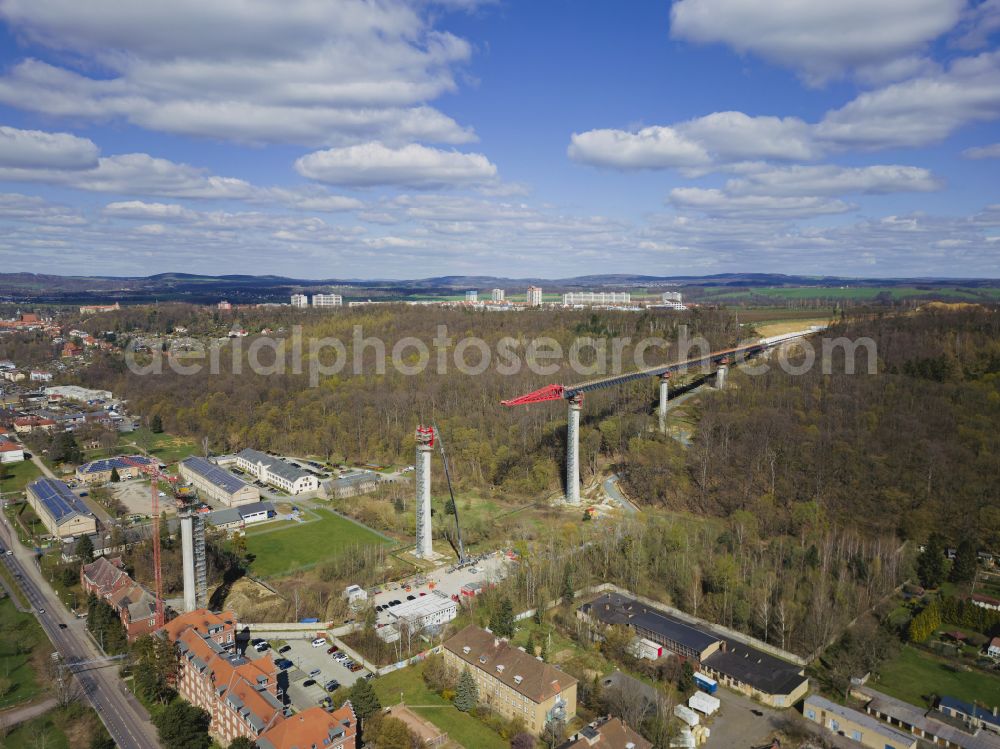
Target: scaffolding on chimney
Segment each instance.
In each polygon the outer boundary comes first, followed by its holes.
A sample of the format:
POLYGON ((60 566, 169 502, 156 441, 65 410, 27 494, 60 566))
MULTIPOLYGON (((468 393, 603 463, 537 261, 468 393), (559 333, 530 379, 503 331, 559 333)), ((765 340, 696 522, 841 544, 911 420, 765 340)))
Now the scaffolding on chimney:
POLYGON ((193 542, 196 597, 196 606, 200 608, 207 607, 208 601, 206 542, 205 544, 205 525, 202 517, 195 515, 193 519, 193 542))

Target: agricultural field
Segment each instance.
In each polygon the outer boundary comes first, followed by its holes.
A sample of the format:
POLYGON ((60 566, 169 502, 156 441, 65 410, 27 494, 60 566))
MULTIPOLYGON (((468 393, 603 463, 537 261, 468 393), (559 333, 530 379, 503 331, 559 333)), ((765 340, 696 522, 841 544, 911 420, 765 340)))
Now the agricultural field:
POLYGON ((31 460, 26 460, 21 462, 13 464, 5 464, 4 468, 5 470, 4 477, 0 483, 0 494, 11 492, 22 492, 27 483, 39 477, 41 473, 37 466, 31 460))
POLYGON ((459 711, 448 701, 427 687, 422 677, 423 665, 418 665, 401 669, 376 679, 372 683, 382 705, 389 706, 397 704, 402 700, 409 708, 447 733, 452 740, 464 746, 485 749, 505 749, 510 745, 487 726, 471 715, 459 711))
POLYGON ((921 288, 914 286, 844 286, 838 287, 816 286, 774 286, 776 287, 704 288, 699 300, 705 302, 744 301, 764 297, 769 299, 795 301, 814 300, 831 300, 861 302, 871 301, 882 295, 897 300, 912 298, 940 299, 950 301, 994 301, 1000 298, 1000 288, 932 287, 921 288))
POLYGON ((28 701, 44 692, 44 686, 37 672, 38 664, 47 662, 51 647, 33 615, 19 612, 10 599, 5 597, 0 602, 0 688, 0 709, 28 701))
POLYGON ((919 706, 928 705, 928 697, 932 695, 949 695, 968 702, 976 700, 991 706, 1000 706, 1000 677, 976 671, 965 671, 949 662, 908 646, 903 648, 898 657, 880 667, 880 677, 872 686, 893 696, 919 706))
POLYGON ((247 551, 255 557, 250 568, 253 574, 260 577, 271 577, 283 575, 299 569, 309 568, 360 546, 392 543, 374 531, 326 510, 318 509, 305 514, 312 519, 301 522, 286 522, 277 527, 273 524, 266 524, 248 529, 246 536, 247 551))

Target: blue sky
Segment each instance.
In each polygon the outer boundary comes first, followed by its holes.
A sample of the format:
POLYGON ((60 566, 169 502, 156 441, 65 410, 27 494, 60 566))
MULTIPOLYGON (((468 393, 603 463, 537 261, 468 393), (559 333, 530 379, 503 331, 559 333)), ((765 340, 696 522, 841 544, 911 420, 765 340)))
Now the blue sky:
POLYGON ((591 273, 705 274, 736 271, 878 276, 1000 277, 1000 0, 790 0, 762 11, 755 0, 481 2, 477 0, 175 0, 123 5, 113 0, 0 0, 0 270, 125 275, 165 272, 270 273, 301 277, 408 278, 452 273, 555 277, 591 273))

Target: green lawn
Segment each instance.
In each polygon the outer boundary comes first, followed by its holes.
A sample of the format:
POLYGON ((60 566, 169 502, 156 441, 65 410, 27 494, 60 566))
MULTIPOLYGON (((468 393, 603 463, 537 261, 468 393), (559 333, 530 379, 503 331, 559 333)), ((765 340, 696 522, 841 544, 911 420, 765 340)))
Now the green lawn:
POLYGON ((40 476, 41 472, 33 462, 26 460, 19 463, 9 464, 5 464, 6 473, 4 478, 0 483, 0 493, 17 492, 23 491, 26 484, 40 476))
POLYGON ((246 538, 247 549, 255 558, 251 567, 252 574, 263 577, 278 576, 334 558, 361 545, 390 543, 375 532, 326 510, 320 509, 314 512, 318 519, 300 523, 283 524, 281 528, 274 530, 272 524, 261 525, 248 530, 246 538))
POLYGON ((177 436, 165 433, 153 433, 144 427, 129 433, 123 433, 119 439, 119 450, 126 452, 135 451, 137 445, 147 450, 165 464, 172 464, 199 452, 199 446, 194 439, 177 436))
POLYGON ((401 669, 376 679, 372 683, 383 707, 399 704, 401 695, 403 702, 415 712, 433 723, 448 734, 451 739, 466 747, 478 749, 506 749, 510 745, 485 725, 471 715, 458 711, 451 703, 428 689, 421 675, 423 667, 415 666, 401 669))
POLYGON ((97 734, 107 738, 107 732, 94 711, 79 704, 61 708, 57 708, 37 718, 18 725, 8 734, 0 740, 0 745, 6 749, 74 749, 88 746, 97 734))
POLYGON ((874 687, 893 696, 919 706, 927 705, 929 695, 949 695, 965 701, 977 700, 990 706, 1000 706, 1000 677, 988 675, 977 671, 966 672, 954 670, 947 661, 941 660, 910 647, 904 647, 899 657, 881 667, 881 677, 874 687))
POLYGON ((38 681, 32 662, 32 651, 37 648, 51 651, 51 646, 33 615, 18 612, 10 599, 5 597, 0 603, 0 678, 10 679, 12 683, 11 691, 0 698, 0 709, 30 700, 45 690, 38 681))

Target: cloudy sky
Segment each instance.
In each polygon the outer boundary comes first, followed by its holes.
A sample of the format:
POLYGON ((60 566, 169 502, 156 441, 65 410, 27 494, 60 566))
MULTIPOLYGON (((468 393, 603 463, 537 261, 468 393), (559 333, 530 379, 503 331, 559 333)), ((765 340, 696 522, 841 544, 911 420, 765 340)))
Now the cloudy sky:
POLYGON ((696 274, 741 271, 877 276, 1000 277, 1000 0, 794 0, 763 4, 757 0, 410 0, 0 0, 0 270, 140 276, 156 272, 269 273, 308 278, 409 278, 443 274, 560 276, 609 272, 696 274))

